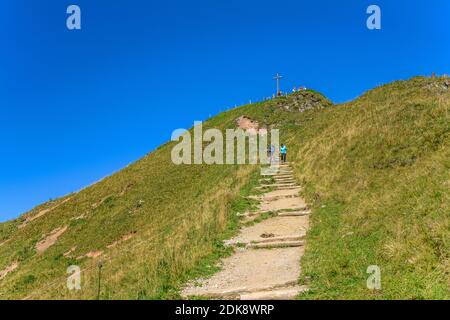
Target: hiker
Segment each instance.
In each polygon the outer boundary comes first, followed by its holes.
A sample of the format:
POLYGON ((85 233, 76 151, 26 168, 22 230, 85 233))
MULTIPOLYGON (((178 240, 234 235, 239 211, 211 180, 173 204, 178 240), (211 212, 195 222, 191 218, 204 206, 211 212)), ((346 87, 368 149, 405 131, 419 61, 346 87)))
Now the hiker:
POLYGON ((297 90, 295 86, 294 86, 292 91, 294 94, 297 90))
POLYGON ((274 145, 270 145, 271 151, 270 150, 271 154, 270 161, 272 164, 274 160, 275 151, 275 147, 274 145))
POLYGON ((286 147, 284 144, 281 144, 280 150, 281 158, 282 162, 285 163, 286 161, 287 148, 286 147))

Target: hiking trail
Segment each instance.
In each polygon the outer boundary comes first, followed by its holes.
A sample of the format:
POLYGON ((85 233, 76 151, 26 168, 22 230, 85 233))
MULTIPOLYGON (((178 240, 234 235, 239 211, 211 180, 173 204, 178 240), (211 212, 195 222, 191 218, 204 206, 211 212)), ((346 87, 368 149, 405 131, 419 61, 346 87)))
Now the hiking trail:
POLYGON ((304 238, 308 228, 309 216, 309 211, 304 201, 299 195, 301 188, 296 182, 291 168, 288 163, 280 165, 279 170, 275 175, 260 179, 261 185, 256 188, 264 192, 259 196, 254 196, 250 198, 260 201, 259 210, 242 215, 243 222, 254 221, 252 225, 243 227, 238 235, 232 239, 225 241, 225 245, 234 247, 235 249, 232 255, 221 260, 221 270, 209 278, 192 281, 181 292, 183 298, 202 297, 213 299, 262 300, 284 300, 293 299, 303 292, 307 290, 307 286, 300 286, 298 282, 300 274, 300 260, 304 250, 304 238), (264 213, 270 217, 261 221, 256 219, 264 213))

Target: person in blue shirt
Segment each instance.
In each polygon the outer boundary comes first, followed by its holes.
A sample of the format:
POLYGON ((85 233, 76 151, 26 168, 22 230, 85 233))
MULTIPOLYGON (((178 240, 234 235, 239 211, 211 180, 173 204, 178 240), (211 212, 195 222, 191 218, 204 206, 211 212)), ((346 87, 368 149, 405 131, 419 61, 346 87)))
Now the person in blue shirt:
POLYGON ((275 147, 274 145, 270 145, 271 153, 270 162, 273 163, 275 152, 275 147))
POLYGON ((284 164, 286 162, 287 148, 284 144, 281 144, 280 151, 281 156, 281 160, 284 164))

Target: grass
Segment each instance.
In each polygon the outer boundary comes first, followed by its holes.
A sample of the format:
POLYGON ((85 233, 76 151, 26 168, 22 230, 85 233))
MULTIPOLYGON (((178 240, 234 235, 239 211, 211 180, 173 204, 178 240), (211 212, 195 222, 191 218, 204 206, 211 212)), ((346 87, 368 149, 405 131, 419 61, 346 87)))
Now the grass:
POLYGON ((59 205, 62 200, 41 205, 18 219, 0 225, 0 239, 9 241, 0 247, 0 271, 16 261, 20 263, 19 268, 1 281, 0 299, 15 299, 27 297, 34 299, 60 298, 65 299, 95 299, 97 295, 98 260, 103 261, 101 299, 132 299, 169 298, 176 295, 176 285, 208 256, 217 251, 217 245, 230 227, 234 210, 246 205, 235 201, 251 178, 251 173, 256 170, 256 166, 187 165, 175 166, 170 159, 170 150, 174 143, 168 143, 116 174, 90 187, 70 196, 70 200, 59 205), (37 254, 35 244, 53 230, 64 225, 69 227, 56 243, 43 253, 37 254), (79 265, 82 270, 82 291, 68 291, 65 286, 67 276, 66 269, 71 264, 79 265), (55 208, 19 230, 18 226, 28 217, 32 217, 48 208, 55 208), (125 235, 136 232, 135 237, 112 248, 106 247, 125 235), (103 255, 96 259, 84 257, 88 252, 103 251, 103 255), (74 247, 74 251, 67 258, 63 255, 74 247), (78 221, 73 219, 82 216, 78 221))
MULTIPOLYGON (((309 299, 449 299, 450 237, 450 143, 449 90, 445 88, 446 78, 433 79, 418 77, 407 81, 400 81, 376 88, 349 103, 334 105, 322 95, 310 90, 264 102, 247 105, 221 113, 204 123, 204 128, 235 129, 235 120, 243 115, 259 121, 261 125, 280 128, 282 143, 287 144, 296 179, 305 186, 304 196, 313 209, 305 256, 302 261, 303 281, 307 281, 313 290, 300 298, 309 299), (374 292, 366 288, 367 268, 370 264, 381 267, 382 290, 374 292), (310 105, 315 106, 302 113, 297 110, 310 105)), ((254 209, 254 203, 242 197, 250 195, 258 180, 258 167, 249 165, 174 165, 169 158, 174 142, 169 142, 117 173, 79 192, 42 204, 15 220, 0 224, 0 271, 17 261, 20 266, 1 280, 0 299, 97 299, 98 261, 103 262, 101 299, 178 299, 180 284, 199 276, 207 276, 217 270, 217 261, 230 252, 222 246, 222 240, 233 235, 238 227, 236 213, 254 209), (65 286, 67 266, 78 264, 82 270, 82 291, 68 291, 65 286), (67 231, 44 253, 36 253, 35 244, 52 231, 67 225, 67 231), (132 238, 113 247, 107 247, 129 233, 132 238), (87 258, 86 253, 103 251, 98 259, 87 258), (31 222, 25 219, 47 212, 31 222)))
POLYGON ((290 142, 296 145, 295 169, 297 176, 307 186, 305 194, 309 202, 314 204, 311 229, 307 237, 308 246, 303 261, 304 276, 311 279, 312 292, 301 297, 307 299, 449 299, 450 270, 449 247, 450 237, 450 103, 448 91, 438 89, 445 79, 414 78, 408 81, 400 81, 372 90, 351 103, 336 106, 316 116, 308 125, 294 134, 295 139, 301 136, 303 143, 290 142), (377 265, 381 268, 382 290, 373 292, 366 288, 367 270, 368 265, 377 265))

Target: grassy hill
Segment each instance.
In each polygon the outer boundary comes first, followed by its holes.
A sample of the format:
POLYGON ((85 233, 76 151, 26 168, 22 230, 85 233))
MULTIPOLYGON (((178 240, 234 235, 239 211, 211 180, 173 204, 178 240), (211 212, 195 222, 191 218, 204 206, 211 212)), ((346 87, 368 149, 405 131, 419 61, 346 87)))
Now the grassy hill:
MULTIPOLYGON (((450 79, 417 77, 407 81, 399 81, 371 90, 352 102, 335 106, 321 94, 310 90, 230 110, 216 116, 204 123, 204 128, 236 128, 236 119, 244 115, 266 126, 279 128, 283 142, 289 146, 289 157, 297 177, 306 187, 304 194, 313 209, 306 253, 302 262, 303 274, 301 281, 308 281, 312 290, 301 299, 333 298, 367 298, 448 299, 450 279, 450 79), (366 289, 367 268, 370 264, 381 267, 382 290, 373 292, 366 289)), ((15 220, 0 224, 0 272, 12 268, 0 281, 0 299, 31 298, 96 299, 98 294, 99 266, 102 262, 100 299, 144 299, 177 298, 179 286, 189 279, 199 275, 214 272, 216 259, 229 253, 220 242, 235 232, 240 224, 235 214, 251 208, 253 204, 243 198, 258 181, 259 167, 250 165, 173 165, 170 158, 173 142, 169 142, 123 170, 79 192, 41 205, 15 220), (82 291, 66 290, 66 267, 78 264, 82 270, 82 291)))

